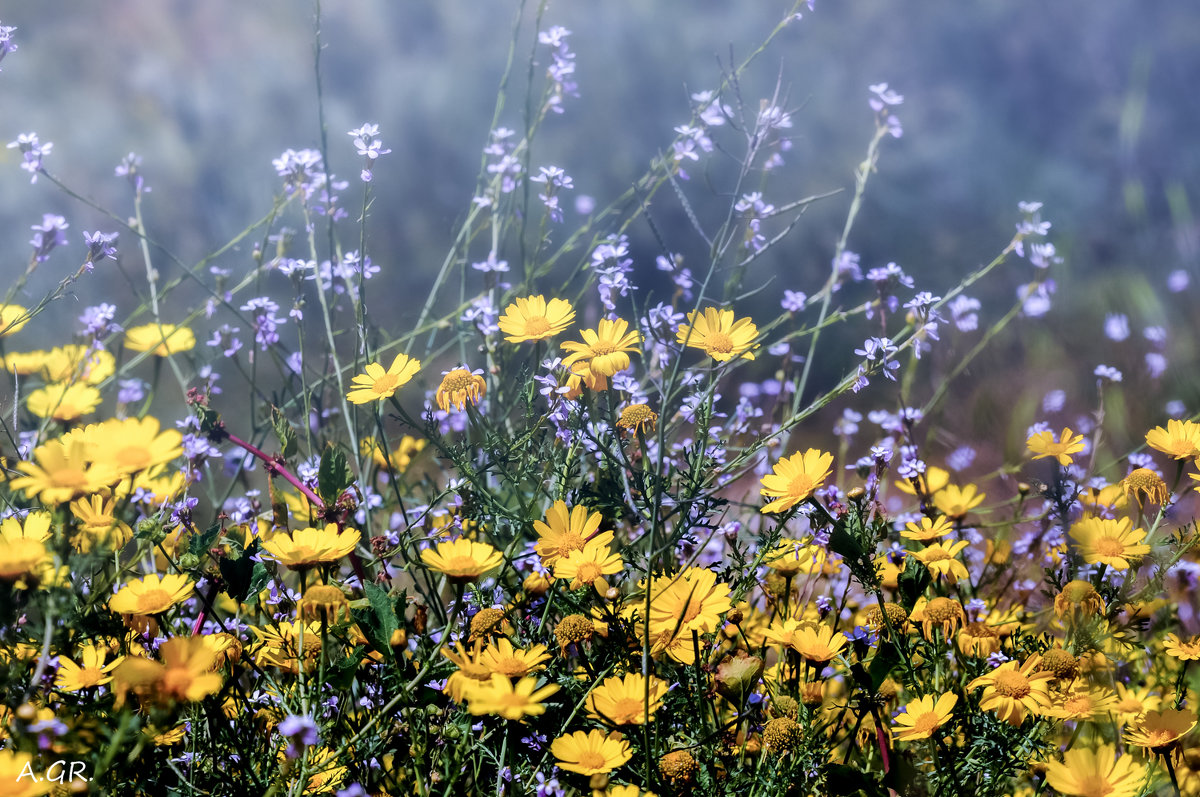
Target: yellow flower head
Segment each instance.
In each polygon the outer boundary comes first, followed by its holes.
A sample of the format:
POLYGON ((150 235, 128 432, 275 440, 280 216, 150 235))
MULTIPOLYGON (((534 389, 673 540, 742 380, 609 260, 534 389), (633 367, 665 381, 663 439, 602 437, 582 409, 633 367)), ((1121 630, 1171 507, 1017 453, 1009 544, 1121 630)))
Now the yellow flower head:
POLYGON ((716 630, 720 621, 720 616, 731 608, 729 584, 717 581, 716 573, 706 568, 690 567, 672 576, 654 579, 650 587, 652 594, 650 614, 650 626, 652 634, 667 632, 689 641, 693 631, 702 634, 716 630))
POLYGON ((465 583, 477 580, 486 573, 503 565, 503 555, 491 545, 462 538, 451 541, 438 543, 435 548, 430 548, 421 552, 421 558, 426 567, 445 574, 452 583, 465 583))
POLYGON ((1146 434, 1146 441, 1148 445, 1176 459, 1190 459, 1200 457, 1200 424, 1190 421, 1182 421, 1175 419, 1169 419, 1166 428, 1157 427, 1146 434))
POLYGON ((193 349, 195 345, 195 336, 187 326, 165 323, 151 323, 126 330, 124 344, 127 349, 139 352, 152 352, 155 356, 164 357, 193 349))
POLYGON ((12 304, 0 304, 0 337, 7 337, 20 331, 28 321, 30 317, 28 309, 20 305, 12 304))
POLYGON ((820 573, 824 570, 827 560, 827 550, 822 546, 803 540, 784 539, 779 541, 775 547, 764 555, 763 562, 767 567, 785 578, 794 577, 800 574, 809 574, 820 573))
POLYGON ((133 538, 133 530, 127 523, 115 516, 115 499, 95 494, 73 501, 70 505, 71 514, 82 523, 78 533, 71 539, 74 549, 81 552, 89 551, 98 543, 114 550, 119 549, 133 538))
POLYGON ((668 688, 667 682, 654 676, 645 677, 640 673, 628 673, 624 677, 612 676, 607 678, 590 692, 585 703, 589 717, 612 726, 640 725, 650 721, 659 708, 668 688), (645 703, 647 689, 649 694, 649 711, 647 715, 645 703))
POLYGON ((1127 743, 1148 749, 1158 754, 1166 754, 1179 745, 1180 740, 1190 732, 1197 724, 1197 716, 1194 709, 1165 709, 1158 711, 1149 711, 1140 719, 1134 723, 1132 728, 1126 730, 1125 739, 1127 743))
POLYGON ((1057 792, 1066 795, 1117 797, 1134 797, 1142 793, 1142 785, 1146 777, 1146 766, 1129 755, 1117 756, 1114 745, 1102 745, 1092 749, 1081 746, 1072 747, 1064 753, 1062 761, 1052 760, 1045 763, 1047 783, 1057 792))
POLYGON ((831 660, 843 650, 848 640, 844 633, 835 630, 831 627, 826 625, 821 625, 814 628, 810 627, 801 628, 796 634, 791 645, 806 661, 813 663, 825 663, 831 660))
POLYGON ((953 530, 953 526, 947 517, 941 516, 935 520, 927 517, 922 517, 919 522, 908 522, 905 529, 900 532, 902 538, 925 542, 946 536, 953 530))
POLYGON ((526 676, 537 670, 543 669, 550 656, 545 645, 538 644, 528 649, 516 649, 507 638, 501 637, 486 648, 478 656, 479 664, 486 669, 489 674, 499 674, 509 678, 516 678, 526 676))
POLYGON ((616 734, 605 734, 601 731, 594 729, 588 732, 579 731, 556 738, 551 744, 550 751, 554 756, 560 769, 585 775, 592 775, 610 772, 626 763, 632 755, 629 743, 616 734))
POLYGON ((176 429, 162 430, 159 420, 151 416, 108 421, 87 428, 87 439, 91 443, 94 458, 110 464, 122 476, 149 470, 155 466, 168 463, 182 455, 182 434, 176 429))
POLYGON ((77 658, 79 663, 72 659, 64 656, 59 656, 59 667, 55 682, 56 688, 64 692, 73 692, 109 683, 112 679, 111 673, 126 657, 120 656, 105 665, 105 660, 108 654, 107 648, 91 644, 85 644, 79 648, 77 658))
POLYGON ((961 488, 955 485, 948 485, 933 496, 934 506, 943 514, 953 519, 960 519, 964 517, 973 509, 982 503, 986 495, 978 492, 975 484, 969 484, 961 488))
POLYGON ((649 431, 653 429, 658 419, 658 415, 645 403, 635 403, 627 406, 622 410, 616 425, 621 428, 635 431, 639 429, 649 431))
POLYGON ((1174 633, 1169 633, 1164 639, 1164 649, 1169 656, 1184 661, 1193 661, 1200 660, 1200 635, 1196 635, 1185 640, 1174 633))
POLYGON ((938 696, 929 695, 910 702, 904 706, 905 711, 895 718, 894 723, 897 727, 893 734, 897 741, 911 741, 928 738, 947 722, 959 697, 953 693, 945 693, 938 696))
POLYGON ((51 554, 44 544, 50 537, 50 516, 46 513, 31 513, 23 523, 16 517, 5 518, 0 525, 0 580, 17 583, 18 589, 27 586, 26 580, 32 577, 36 580, 53 570, 51 554))
POLYGON ((128 583, 109 599, 109 609, 117 613, 141 616, 159 614, 190 597, 194 590, 194 584, 187 576, 180 574, 170 574, 161 577, 155 573, 138 580, 128 583))
POLYGON ((1133 529, 1130 518, 1112 519, 1088 517, 1079 521, 1070 529, 1069 536, 1078 542, 1080 552, 1088 564, 1102 563, 1119 570, 1128 570, 1131 564, 1150 552, 1150 547, 1142 542, 1147 534, 1143 528, 1133 529))
POLYGON ((101 401, 101 396, 97 389, 89 385, 78 383, 54 383, 33 391, 28 395, 27 406, 31 413, 41 418, 50 418, 60 421, 71 421, 95 411, 101 401))
MULTIPOLYGON (((920 488, 920 495, 934 495, 949 484, 950 472, 944 469, 936 466, 929 466, 926 471, 915 478, 920 488)), ((912 483, 915 479, 900 479, 895 482, 895 486, 901 491, 911 495, 918 495, 918 490, 912 483)))
POLYGON ((1075 616, 1091 617, 1101 613, 1106 609, 1102 598, 1096 590, 1089 582, 1076 579, 1065 584, 1059 594, 1055 597, 1054 606, 1056 614, 1060 617, 1075 616))
POLYGON ((499 330, 504 333, 508 342, 514 343, 543 340, 563 332, 575 318, 575 313, 569 301, 555 298, 548 301, 541 295, 534 295, 523 298, 517 298, 505 310, 504 314, 498 321, 499 330))
POLYGON ((699 315, 695 312, 688 313, 687 323, 681 324, 677 330, 677 343, 693 348, 702 349, 715 360, 723 362, 739 357, 752 360, 755 356, 752 352, 758 332, 757 327, 749 318, 735 319, 733 310, 708 307, 699 315))
POLYGON ((628 323, 623 319, 609 319, 605 318, 600 320, 596 330, 586 329, 581 332, 583 342, 568 341, 562 344, 562 348, 569 353, 563 360, 563 366, 571 367, 578 363, 586 363, 593 374, 610 377, 630 366, 629 352, 637 352, 641 337, 640 333, 635 330, 630 332, 628 323))
POLYGON ((1136 468, 1127 475, 1118 485, 1125 495, 1136 499, 1140 508, 1144 507, 1146 500, 1161 506, 1167 502, 1170 492, 1165 482, 1157 473, 1147 468, 1136 468))
POLYGON ((1116 694, 1111 690, 1078 684, 1068 691, 1057 694, 1052 700, 1052 704, 1044 713, 1049 716, 1065 720, 1082 721, 1105 715, 1114 709, 1117 701, 1116 694))
POLYGON ((473 372, 465 367, 460 367, 444 372, 442 381, 437 390, 435 395, 439 408, 444 411, 448 411, 452 406, 461 412, 468 401, 473 405, 477 405, 482 396, 486 391, 486 383, 480 369, 473 372))
POLYGON ((762 477, 761 495, 774 499, 761 508, 760 513, 773 513, 787 511, 804 501, 817 489, 822 486, 830 474, 833 455, 816 449, 810 449, 780 459, 773 467, 773 473, 762 477))
POLYGON ((1064 427, 1057 441, 1051 431, 1044 431, 1036 433, 1029 437, 1026 444, 1028 449, 1035 454, 1033 460, 1049 457, 1055 458, 1060 465, 1065 466, 1072 464, 1072 455, 1084 449, 1083 435, 1073 433, 1069 427, 1064 427))
POLYGON ((1041 658, 1035 655, 1022 664, 1015 660, 1005 662, 990 672, 971 681, 967 687, 969 691, 984 687, 984 692, 980 704, 981 709, 994 711, 998 717, 1015 726, 1021 724, 1027 712, 1042 714, 1051 704, 1047 684, 1054 674, 1040 669, 1041 658))
POLYGON ((579 505, 569 508, 564 501, 558 500, 546 512, 544 521, 534 521, 533 526, 539 537, 535 549, 545 566, 550 567, 560 558, 568 555, 571 551, 582 550, 588 542, 609 546, 613 539, 613 531, 600 532, 599 527, 604 517, 598 512, 589 512, 586 506, 579 505))
POLYGON ((161 663, 137 656, 128 657, 113 671, 114 689, 118 696, 118 705, 123 704, 126 693, 132 691, 142 699, 148 699, 164 705, 172 701, 197 702, 218 691, 222 684, 222 676, 214 671, 218 656, 202 636, 178 636, 165 641, 159 649, 161 663))
POLYGON ((609 588, 604 576, 620 573, 623 569, 623 561, 620 555, 614 552, 605 544, 592 541, 582 548, 569 552, 567 556, 558 559, 554 566, 554 578, 559 579, 571 579, 571 590, 587 586, 593 586, 599 594, 604 595, 609 588))
POLYGON ((933 576, 945 576, 950 583, 955 583, 959 579, 968 577, 968 571, 966 567, 958 558, 962 551, 969 543, 965 539, 955 542, 941 542, 932 544, 919 551, 910 553, 925 565, 933 576))
POLYGON ((361 538, 360 530, 349 528, 339 531, 336 523, 327 523, 323 529, 309 527, 293 531, 290 535, 281 531, 262 544, 264 551, 291 570, 301 570, 338 561, 354 550, 361 538))
POLYGON ((357 375, 352 379, 353 389, 346 394, 349 401, 356 404, 362 404, 374 401, 381 401, 393 396, 396 390, 411 380, 421 368, 421 362, 402 353, 397 354, 386 372, 380 363, 370 363, 365 368, 365 373, 357 375))
POLYGON ((509 720, 521 720, 528 716, 538 716, 545 712, 544 700, 560 690, 558 685, 550 684, 537 688, 538 679, 531 677, 522 678, 515 685, 506 675, 492 674, 487 682, 467 682, 465 689, 465 697, 468 703, 468 710, 475 715, 491 714, 501 716, 509 720))
POLYGON ((90 385, 97 385, 111 376, 115 370, 115 356, 109 351, 76 344, 70 344, 60 347, 56 347, 46 354, 41 369, 47 380, 54 382, 81 381, 90 385))

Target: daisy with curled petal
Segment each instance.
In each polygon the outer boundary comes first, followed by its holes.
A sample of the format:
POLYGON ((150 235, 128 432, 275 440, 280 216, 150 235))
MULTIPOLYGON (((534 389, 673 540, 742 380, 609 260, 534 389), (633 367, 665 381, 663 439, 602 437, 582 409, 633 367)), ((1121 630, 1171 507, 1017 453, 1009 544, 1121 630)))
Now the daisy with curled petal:
POLYGON ((578 731, 556 738, 551 744, 550 751, 554 756, 560 769, 584 775, 592 775, 610 772, 626 763, 632 755, 629 743, 616 734, 606 734, 599 730, 594 729, 588 732, 578 731))
POLYGON ((538 678, 526 677, 514 684, 508 677, 494 673, 487 682, 467 683, 465 695, 470 713, 477 716, 486 714, 497 715, 509 720, 521 720, 528 716, 538 716, 545 712, 544 700, 561 690, 557 684, 548 684, 538 689, 538 678))
POLYGON ((1026 443, 1028 449, 1035 454, 1034 460, 1049 457, 1055 458, 1060 465, 1064 467, 1072 463, 1072 455, 1084 450, 1083 434, 1074 434, 1069 427, 1064 427, 1057 441, 1051 431, 1038 432, 1030 436, 1026 443))
POLYGON ((1041 656, 1033 655, 1022 664, 1015 660, 1005 662, 990 672, 971 681, 967 686, 968 691, 983 687, 984 691, 980 704, 981 710, 994 711, 998 717, 1014 726, 1020 725, 1027 713, 1042 714, 1051 704, 1047 684, 1054 674, 1040 670, 1041 656))
POLYGON ((1147 433, 1145 438, 1148 445, 1178 460, 1195 458, 1200 457, 1200 424, 1190 421, 1183 421, 1171 418, 1167 423, 1167 428, 1157 427, 1147 433))
POLYGON ((1197 716, 1194 709, 1165 709, 1157 711, 1148 711, 1125 732, 1126 743, 1145 748, 1161 755, 1166 755, 1179 745, 1180 740, 1190 732, 1197 724, 1197 716))
POLYGON ((124 347, 132 351, 143 352, 148 351, 159 357, 164 357, 193 349, 195 345, 195 337, 191 329, 185 326, 167 323, 150 323, 125 330, 124 347))
POLYGON ((1174 633, 1168 633, 1163 641, 1165 652, 1171 657, 1185 661, 1200 660, 1200 634, 1187 639, 1183 639, 1174 633))
POLYGON ((933 733, 947 723, 958 700, 958 695, 948 692, 938 696, 928 695, 910 702, 904 706, 904 712, 896 716, 894 723, 897 727, 894 731, 894 738, 898 741, 912 741, 931 737, 933 733))
POLYGON ((448 411, 452 407, 459 411, 463 410, 468 402, 476 406, 487 389, 481 368, 471 372, 465 365, 444 372, 442 381, 435 393, 437 404, 442 411, 448 411))
POLYGON ((434 547, 421 551, 422 561, 426 567, 445 574, 452 583, 461 584, 477 580, 484 574, 503 565, 503 555, 490 544, 459 538, 452 541, 440 542, 434 547))
POLYGON ((357 375, 352 379, 353 389, 347 393, 347 398, 351 403, 360 404, 384 400, 393 396, 396 390, 411 380, 421 367, 421 362, 402 353, 396 355, 391 364, 386 371, 380 363, 370 363, 365 368, 365 373, 357 375))
POLYGON ((585 328, 581 333, 584 342, 567 341, 562 344, 562 348, 569 353, 563 360, 563 366, 571 367, 577 363, 586 362, 591 372, 606 377, 610 377, 630 366, 629 352, 639 352, 637 347, 641 340, 641 334, 635 330, 630 332, 628 322, 623 319, 613 319, 601 318, 595 330, 585 328))
POLYGON ((687 322, 678 326, 676 343, 703 350, 716 361, 723 362, 739 357, 754 360, 753 350, 758 332, 756 325, 748 318, 736 319, 732 310, 706 307, 701 314, 690 312, 687 316, 687 322))
POLYGON ((514 303, 509 305, 497 323, 499 328, 506 336, 505 340, 511 343, 543 340, 563 332, 575 318, 575 312, 568 300, 553 298, 547 301, 541 294, 527 297, 514 299, 514 303))
POLYGON ((327 523, 322 530, 310 527, 287 532, 278 532, 270 539, 262 543, 263 549, 269 556, 292 570, 303 570, 319 565, 338 561, 353 551, 361 539, 360 531, 351 527, 340 531, 336 523, 327 523))
POLYGON ((610 588, 604 576, 619 573, 623 570, 623 561, 620 555, 612 551, 607 545, 593 541, 588 543, 581 549, 570 551, 566 557, 559 558, 554 564, 554 578, 559 579, 571 579, 570 589, 575 590, 585 586, 593 586, 600 595, 604 595, 610 588))
POLYGON ((1150 552, 1150 547, 1142 542, 1148 533, 1142 528, 1133 529, 1131 520, 1127 517, 1115 519, 1088 517, 1077 522, 1068 533, 1079 545, 1079 550, 1088 564, 1106 564, 1117 570, 1127 570, 1142 557, 1150 552))
POLYGON ((762 477, 760 494, 772 499, 760 509, 760 513, 773 513, 787 511, 804 501, 817 489, 822 486, 830 474, 833 455, 816 449, 810 449, 780 459, 773 467, 773 472, 762 477))
POLYGON ((1064 753, 1062 761, 1050 760, 1045 763, 1046 781, 1057 793, 1079 797, 1135 797, 1142 793, 1142 785, 1146 777, 1146 766, 1129 755, 1117 756, 1114 745, 1101 745, 1093 749, 1082 747, 1074 747, 1064 753))
POLYGON ((933 576, 943 576, 951 583, 956 583, 958 579, 968 578, 969 574, 965 565, 957 558, 968 544, 968 540, 960 540, 956 542, 941 542, 932 544, 919 551, 909 553, 925 565, 933 576))
POLYGON ((86 644, 79 647, 77 658, 80 663, 64 656, 60 656, 55 683, 56 688, 64 692, 75 692, 83 689, 108 684, 112 679, 111 672, 124 660, 125 656, 120 656, 105 665, 105 659, 108 654, 107 647, 86 644))

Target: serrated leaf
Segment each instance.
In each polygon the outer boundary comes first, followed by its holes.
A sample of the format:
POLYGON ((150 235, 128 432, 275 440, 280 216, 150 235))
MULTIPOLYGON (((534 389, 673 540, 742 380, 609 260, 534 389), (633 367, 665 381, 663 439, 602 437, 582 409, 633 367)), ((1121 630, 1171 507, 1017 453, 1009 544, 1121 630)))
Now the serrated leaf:
POLYGON ((256 562, 251 573, 250 585, 247 591, 247 596, 256 596, 270 584, 271 578, 271 573, 266 566, 261 562, 256 562))
POLYGON ((297 438, 296 433, 286 418, 276 407, 272 407, 272 422, 280 447, 280 454, 285 460, 295 456, 298 450, 297 438))
POLYGON ((829 549, 833 551, 849 562, 856 562, 864 556, 865 552, 859 541, 847 528, 847 524, 844 520, 836 523, 830 535, 829 542, 829 549))
POLYGON ((920 596, 923 594, 931 579, 928 569, 913 556, 906 556, 905 561, 905 568, 898 577, 898 590, 901 603, 906 610, 911 610, 920 596))
MULTIPOLYGON (((250 546, 244 550, 239 551, 237 556, 222 557, 218 563, 220 572, 226 584, 225 592, 234 600, 239 603, 243 602, 251 592, 252 583, 255 577, 257 569, 261 567, 265 573, 265 567, 259 562, 255 562, 250 558, 259 551, 259 540, 253 540, 250 546)), ((232 547, 240 549, 241 545, 235 541, 232 547)))
POLYGON ((353 484, 354 479, 345 454, 340 448, 330 445, 323 451, 318 474, 318 492, 320 496, 327 504, 335 502, 347 488, 353 484))
POLYGON ((203 560, 213 546, 221 532, 221 525, 217 523, 211 526, 205 531, 199 534, 193 535, 189 538, 188 552, 195 555, 203 560))
POLYGON ((384 588, 372 582, 367 582, 363 587, 375 620, 374 624, 380 637, 378 645, 380 652, 390 650, 390 641, 393 633, 400 627, 392 599, 384 588))
POLYGON ((881 639, 877 652, 872 658, 867 671, 872 691, 877 691, 890 674, 901 662, 901 656, 895 644, 881 639))

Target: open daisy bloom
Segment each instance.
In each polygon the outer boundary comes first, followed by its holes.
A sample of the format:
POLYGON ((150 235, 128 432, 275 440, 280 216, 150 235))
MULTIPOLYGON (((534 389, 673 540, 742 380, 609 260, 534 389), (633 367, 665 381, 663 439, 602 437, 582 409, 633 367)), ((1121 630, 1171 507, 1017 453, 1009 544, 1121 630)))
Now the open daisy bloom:
POLYGON ((538 670, 544 669, 550 656, 545 645, 537 644, 528 649, 518 649, 506 638, 502 637, 478 654, 479 664, 491 674, 499 674, 509 678, 522 677, 538 670))
POLYGON ((1149 446, 1176 459, 1191 459, 1200 457, 1200 424, 1190 421, 1182 421, 1175 419, 1169 419, 1166 428, 1157 427, 1146 434, 1146 441, 1149 446))
POLYGON ((447 411, 452 407, 459 411, 463 410, 468 402, 476 406, 486 391, 486 383, 480 370, 472 371, 464 366, 450 370, 444 373, 442 381, 434 395, 440 410, 447 411))
POLYGON ((894 731, 894 738, 899 741, 910 741, 928 738, 938 729, 946 724, 959 698, 955 693, 945 693, 935 697, 930 694, 906 704, 904 712, 896 716, 894 723, 897 727, 894 731))
POLYGON ((731 608, 729 584, 718 582, 716 573, 706 568, 689 567, 673 576, 654 579, 651 586, 652 596, 650 615, 651 634, 667 632, 690 642, 692 632, 707 633, 716 629, 720 620, 720 616, 731 608))
POLYGON ((622 677, 611 675, 589 693, 585 703, 588 715, 594 719, 613 726, 641 725, 652 719, 668 689, 668 683, 652 675, 647 678, 639 673, 628 673, 622 677), (649 713, 647 714, 645 702, 647 687, 649 691, 649 713))
POLYGON ((815 628, 810 627, 802 628, 796 633, 792 642, 792 648, 798 652, 807 662, 814 664, 823 664, 828 662, 840 653, 846 646, 848 639, 845 634, 827 625, 822 625, 815 628))
POLYGON ((115 550, 120 548, 133 538, 133 530, 129 525, 114 514, 116 505, 115 499, 94 494, 71 502, 70 509, 73 516, 80 521, 79 533, 71 539, 74 549, 81 552, 90 551, 95 545, 100 544, 115 550))
POLYGON ((124 341, 125 348, 139 352, 150 352, 159 357, 164 357, 193 349, 195 345, 195 337, 191 329, 185 326, 167 323, 151 323, 126 330, 124 341))
POLYGON ((771 513, 787 511, 804 501, 817 489, 822 486, 830 474, 833 455, 816 449, 809 449, 780 459, 773 467, 773 473, 762 477, 761 495, 774 499, 761 508, 760 513, 771 513))
POLYGON ((514 684, 508 677, 500 674, 492 674, 487 682, 468 682, 465 688, 465 697, 468 703, 468 710, 475 715, 493 714, 512 720, 520 720, 528 716, 536 716, 545 713, 544 700, 561 690, 557 684, 549 684, 537 689, 537 678, 527 676, 514 684))
POLYGON ((584 329, 581 333, 584 342, 566 341, 561 347, 570 354, 562 360, 564 366, 571 367, 577 363, 587 363, 591 372, 606 377, 610 377, 630 366, 629 353, 640 351, 637 347, 641 340, 641 334, 635 330, 630 332, 628 322, 623 319, 605 319, 600 319, 597 329, 584 329))
POLYGON ((615 553, 606 545, 592 541, 580 549, 572 551, 565 557, 558 559, 554 566, 554 578, 571 580, 570 589, 575 590, 585 586, 593 586, 598 594, 603 596, 607 593, 609 586, 604 576, 620 573, 625 568, 620 554, 615 553))
POLYGON ((1062 794, 1080 797, 1134 797, 1142 793, 1142 785, 1145 780, 1146 767, 1131 755, 1117 756, 1113 745, 1101 745, 1093 749, 1082 747, 1073 747, 1064 754, 1062 761, 1052 760, 1045 763, 1047 783, 1056 791, 1062 794))
POLYGON ((438 543, 436 549, 430 548, 421 552, 422 562, 431 569, 445 574, 452 583, 462 584, 477 580, 484 574, 503 565, 503 555, 491 545, 462 538, 451 541, 438 543))
POLYGON ((585 775, 592 775, 610 772, 626 763, 632 755, 629 743, 614 734, 605 734, 601 731, 594 729, 588 732, 579 731, 556 738, 551 744, 550 751, 557 760, 557 765, 560 769, 585 775))
POLYGON ((958 520, 963 518, 973 509, 982 503, 986 495, 978 492, 977 488, 973 483, 960 488, 956 485, 948 485, 933 496, 934 505, 943 514, 952 519, 958 520))
POLYGON ((296 530, 290 534, 283 532, 276 533, 272 538, 262 543, 263 550, 271 557, 293 570, 301 570, 338 561, 353 551, 361 539, 360 530, 349 528, 339 531, 337 524, 329 522, 322 530, 310 527, 296 530))
POLYGON ((119 476, 108 464, 92 461, 90 448, 84 440, 73 437, 48 441, 33 450, 33 461, 18 462, 16 468, 24 474, 10 481, 12 489, 24 489, 29 498, 38 497, 46 504, 64 503, 87 493, 94 493, 118 480, 119 476))
POLYGON ((1191 661, 1200 660, 1200 634, 1187 639, 1183 639, 1175 633, 1168 633, 1164 639, 1164 650, 1171 657, 1185 661, 1191 661))
POLYGON ((1047 684, 1054 674, 1040 669, 1041 659, 1036 654, 1020 664, 1015 660, 1006 662, 990 672, 971 681, 967 686, 970 691, 984 686, 984 691, 980 706, 984 710, 995 711, 998 717, 1015 726, 1020 725, 1027 712, 1042 714, 1051 704, 1047 684))
POLYGON ((105 659, 108 653, 107 649, 91 644, 87 644, 80 647, 76 658, 79 663, 72 659, 64 656, 59 656, 59 667, 55 681, 56 688, 65 692, 73 692, 109 683, 112 679, 111 673, 126 657, 120 656, 105 665, 105 659))
POLYGON ((544 521, 534 520, 533 527, 540 537, 534 548, 541 558, 543 565, 550 567, 560 558, 567 556, 571 551, 580 550, 588 543, 610 545, 613 538, 613 531, 598 531, 603 518, 599 512, 590 512, 586 506, 579 505, 569 508, 564 501, 558 500, 546 512, 544 521))
POLYGON ((696 312, 688 312, 687 323, 681 324, 677 330, 676 343, 703 350, 716 361, 723 362, 739 357, 754 360, 753 350, 758 332, 756 325, 748 318, 736 319, 732 310, 706 307, 701 315, 696 312))
POLYGON ((20 331, 26 324, 30 317, 28 309, 20 305, 14 304, 0 304, 0 337, 6 337, 20 331))
POLYGON ((1167 755, 1179 746, 1180 740, 1190 732, 1197 724, 1197 716, 1194 709, 1164 709, 1156 711, 1148 711, 1125 732, 1126 743, 1148 749, 1157 754, 1167 755))
POLYGON ((92 386, 78 383, 56 383, 33 391, 28 395, 27 406, 30 412, 41 418, 49 418, 60 421, 71 421, 94 412, 101 402, 101 396, 98 390, 92 386))
POLYGON ((1084 449, 1083 435, 1073 433, 1069 427, 1064 427, 1057 441, 1051 431, 1045 431, 1036 433, 1029 437, 1026 443, 1028 449, 1035 454, 1034 460, 1049 457, 1054 457, 1058 463, 1064 467, 1072 463, 1072 455, 1084 449))
POLYGON ((128 583, 109 599, 108 604, 111 611, 121 614, 142 616, 159 614, 190 597, 194 590, 194 583, 187 576, 180 574, 170 574, 161 577, 156 574, 150 574, 142 579, 128 583))
POLYGON ((347 393, 347 400, 356 404, 361 404, 384 400, 393 396, 396 390, 411 380, 421 368, 421 361, 409 357, 402 353, 396 355, 391 364, 386 370, 378 363, 370 363, 365 368, 365 373, 357 375, 352 379, 353 389, 347 393))
POLYGON ((506 308, 504 313, 498 320, 498 327, 506 336, 505 340, 512 343, 543 340, 563 332, 575 318, 575 312, 568 300, 553 298, 547 301, 542 295, 533 295, 525 298, 517 298, 506 308))
POLYGON ((905 529, 900 532, 900 536, 905 539, 909 539, 923 542, 943 537, 947 535, 953 530, 953 526, 947 517, 939 517, 935 520, 927 517, 922 517, 919 522, 908 522, 905 529))
POLYGON ((164 705, 174 701, 197 702, 220 690, 223 681, 222 676, 214 671, 219 657, 201 636, 184 637, 172 637, 159 647, 161 663, 138 656, 127 657, 114 671, 113 676, 118 706, 122 705, 128 692, 133 691, 141 699, 164 705))
POLYGON ((107 421, 85 429, 85 438, 92 447, 95 458, 111 465, 117 473, 123 476, 145 471, 170 462, 182 455, 182 434, 175 429, 161 430, 159 421, 150 415, 143 418, 131 418, 107 421))
POLYGON ((28 515, 23 522, 16 517, 9 517, 0 522, 0 580, 17 583, 18 588, 28 587, 27 581, 36 581, 53 569, 51 555, 45 544, 50 538, 50 514, 43 512, 33 512, 28 515))
POLYGON ((1127 517, 1116 519, 1089 517, 1076 522, 1068 534, 1079 544, 1079 550, 1088 564, 1102 563, 1118 570, 1126 570, 1143 556, 1150 552, 1150 547, 1142 542, 1147 534, 1143 528, 1133 529, 1131 520, 1127 517))
POLYGON ((943 576, 951 583, 956 583, 958 579, 968 578, 969 574, 965 564, 957 558, 969 543, 965 540, 960 540, 956 542, 941 542, 932 544, 919 551, 909 553, 922 562, 934 577, 943 576))

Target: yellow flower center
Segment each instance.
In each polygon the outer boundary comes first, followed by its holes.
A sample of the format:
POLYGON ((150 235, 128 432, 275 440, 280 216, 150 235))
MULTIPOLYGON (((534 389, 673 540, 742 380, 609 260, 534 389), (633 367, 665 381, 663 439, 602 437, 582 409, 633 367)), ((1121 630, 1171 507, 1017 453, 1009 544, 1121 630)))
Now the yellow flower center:
POLYGON ((372 390, 381 395, 387 393, 392 392, 396 389, 399 378, 399 374, 391 374, 385 373, 384 375, 375 380, 372 385, 372 390))
POLYGON ((792 478, 788 484, 788 495, 802 498, 812 493, 816 485, 814 479, 808 474, 801 473, 792 478))
POLYGON ((922 553, 922 558, 927 562, 945 561, 952 558, 950 554, 943 548, 937 547, 926 548, 922 553))
POLYGON ((1111 537, 1102 537, 1093 541, 1092 546, 1095 552, 1101 556, 1108 557, 1119 557, 1123 555, 1124 551, 1124 546, 1119 539, 1111 537))
POLYGON ((603 754, 594 750, 582 750, 578 756, 578 762, 580 766, 585 768, 602 770, 606 768, 606 760, 603 754))
POLYGON ((1032 691, 1030 683, 1024 675, 1014 670, 1003 670, 996 673, 993 680, 993 687, 999 694, 1016 699, 1024 698, 1032 691))
POLYGON ((581 582, 589 584, 602 575, 601 568, 599 563, 589 561, 579 566, 576 577, 581 582))
POLYGON ((82 469, 70 467, 66 467, 49 474, 55 486, 80 490, 84 488, 88 481, 87 477, 82 469))
POLYGON ((504 658, 498 658, 490 663, 490 671, 510 677, 520 676, 527 673, 528 669, 522 660, 515 657, 508 657, 504 658))
POLYGON ((471 372, 465 369, 455 369, 445 375, 442 381, 441 389, 444 391, 455 391, 466 390, 472 387, 475 377, 471 372))
POLYGON ((610 354, 617 350, 617 348, 615 344, 609 341, 605 341, 601 340, 594 344, 590 347, 591 353, 593 357, 598 357, 610 354))
MULTIPOLYGON (((929 601, 925 609, 925 615, 931 622, 942 623, 954 620, 961 616, 961 611, 958 604, 947 598, 943 598, 939 597, 929 601)), ((948 558, 943 556, 938 558, 948 558)))
POLYGON ((913 726, 914 730, 921 733, 930 733, 939 727, 940 723, 938 715, 934 712, 927 712, 917 717, 913 726))
POLYGON ((1092 714, 1093 706, 1091 699, 1086 695, 1078 695, 1063 702, 1063 711, 1069 715, 1082 717, 1092 714))
POLYGON ((113 456, 115 462, 124 469, 129 470, 143 470, 150 464, 151 456, 149 451, 143 446, 127 446, 117 451, 113 456))
POLYGON ((1168 745, 1176 740, 1177 734, 1173 731, 1169 729, 1156 729, 1152 730, 1145 730, 1143 732, 1150 747, 1160 747, 1168 745))
POLYGON ((464 555, 451 556, 446 558, 446 567, 445 572, 452 573, 462 573, 473 572, 478 569, 478 565, 475 559, 470 556, 464 555))
POLYGON ((638 698, 627 697, 615 700, 611 708, 611 719, 619 724, 626 724, 638 721, 642 718, 644 706, 642 699, 638 698))
POLYGON ((1074 580, 1064 586, 1061 595, 1068 601, 1073 604, 1078 605, 1091 598, 1097 594, 1094 587, 1088 582, 1079 580, 1074 580))
POLYGON ((525 319, 525 327, 524 334, 527 336, 544 336, 550 331, 551 325, 545 316, 540 316, 525 319))
POLYGON ((716 331, 708 334, 705 338, 704 346, 707 351, 728 354, 733 351, 734 345, 732 338, 726 332, 716 331))
POLYGON ((153 588, 144 592, 138 597, 137 604, 138 608, 145 613, 158 613, 168 607, 171 603, 171 597, 165 590, 158 588, 153 588))

